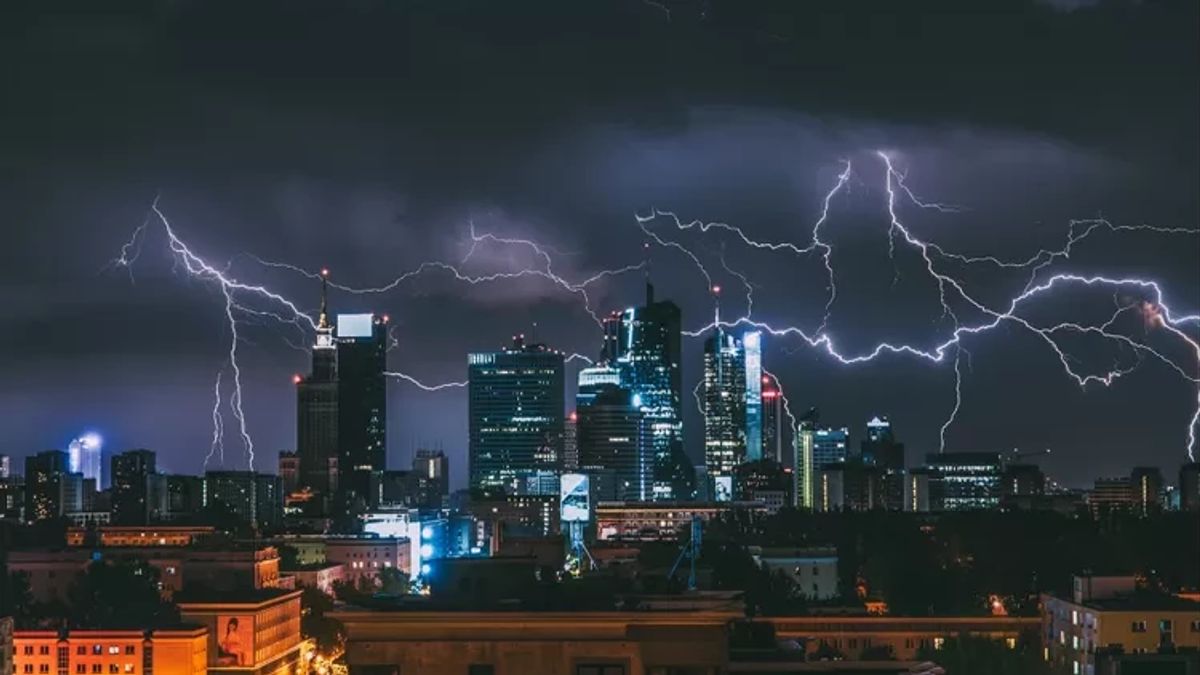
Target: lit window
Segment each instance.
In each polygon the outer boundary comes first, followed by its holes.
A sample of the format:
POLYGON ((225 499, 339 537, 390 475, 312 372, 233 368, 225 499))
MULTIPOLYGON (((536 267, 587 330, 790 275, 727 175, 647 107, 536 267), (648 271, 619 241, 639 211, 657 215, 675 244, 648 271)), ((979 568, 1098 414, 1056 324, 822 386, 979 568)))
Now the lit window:
POLYGON ((934 637, 933 642, 934 649, 939 650, 943 648, 945 640, 943 637, 934 637))
POLYGON ((1016 638, 1012 637, 1008 637, 1005 641, 1006 645, 1009 649, 1016 649, 1016 638))
POLYGON ((113 655, 121 654, 121 650, 119 646, 108 646, 108 654, 113 655))

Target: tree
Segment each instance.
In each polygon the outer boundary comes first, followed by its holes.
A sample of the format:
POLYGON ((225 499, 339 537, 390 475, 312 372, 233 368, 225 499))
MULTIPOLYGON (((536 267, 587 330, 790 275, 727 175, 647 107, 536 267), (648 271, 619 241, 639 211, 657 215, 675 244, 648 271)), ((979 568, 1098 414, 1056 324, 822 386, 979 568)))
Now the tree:
POLYGON ((387 595, 403 595, 408 593, 410 589, 410 581, 409 576, 397 568, 391 567, 385 567, 380 570, 378 576, 379 585, 378 592, 387 595))
POLYGON ((301 630, 304 637, 315 639, 320 650, 326 652, 330 652, 344 640, 344 631, 340 622, 326 617, 326 613, 332 610, 334 606, 334 599, 316 587, 307 587, 302 590, 301 601, 302 610, 301 621, 301 630))
POLYGON ((31 591, 27 574, 22 572, 9 572, 0 577, 0 616, 11 616, 19 626, 27 625, 37 614, 31 591))
POLYGON ((161 597, 158 571, 144 562, 110 562, 99 560, 92 563, 71 585, 68 591, 67 619, 71 626, 83 628, 151 628, 179 623, 178 608, 161 597))

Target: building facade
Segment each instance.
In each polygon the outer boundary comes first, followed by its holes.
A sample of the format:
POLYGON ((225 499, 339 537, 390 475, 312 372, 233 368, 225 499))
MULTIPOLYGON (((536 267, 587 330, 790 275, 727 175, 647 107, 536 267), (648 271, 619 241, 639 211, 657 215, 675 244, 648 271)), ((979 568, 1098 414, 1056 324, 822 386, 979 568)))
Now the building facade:
POLYGON ((339 314, 337 318, 337 419, 338 469, 337 488, 339 507, 360 510, 379 505, 378 477, 386 469, 387 431, 387 386, 386 365, 388 317, 370 314, 339 314))
POLYGON ((112 523, 120 525, 136 525, 149 523, 151 515, 151 477, 156 474, 156 454, 150 450, 140 449, 127 451, 114 456, 111 460, 112 502, 112 523))
MULTIPOLYGON (((1127 654, 1154 654, 1165 648, 1171 650, 1200 649, 1200 603, 1177 597, 1138 591, 1134 577, 1110 577, 1078 576, 1074 578, 1072 597, 1063 597, 1046 594, 1041 595, 1042 618, 1042 638, 1048 660, 1078 675, 1108 675, 1098 669, 1098 654, 1115 649, 1127 654)), ((1136 672, 1188 672, 1184 670, 1140 670, 1136 672)))
POLYGON ((654 450, 649 420, 644 420, 640 397, 630 389, 610 384, 594 387, 581 382, 577 411, 577 436, 580 470, 584 473, 611 472, 613 481, 613 498, 620 500, 646 501, 652 499, 654 482, 653 470, 654 450))
POLYGON ((687 498, 691 490, 691 476, 690 463, 683 451, 681 400, 681 313, 679 307, 669 300, 656 300, 653 286, 647 282, 645 305, 615 312, 604 320, 605 339, 602 360, 620 372, 620 385, 629 389, 638 397, 640 412, 645 420, 651 452, 649 472, 651 476, 650 494, 648 498, 659 500, 687 498))
POLYGON ((1001 462, 999 454, 975 452, 948 452, 927 455, 927 465, 936 471, 935 475, 940 484, 940 508, 944 510, 963 510, 994 509, 998 507, 1000 499, 1001 462))
POLYGON ((528 479, 542 472, 558 473, 561 469, 564 423, 564 361, 562 353, 540 344, 525 344, 523 336, 516 336, 509 348, 497 352, 471 353, 468 358, 469 386, 469 486, 486 491, 527 492, 528 479))
POLYGON ((746 459, 747 447, 745 352, 742 343, 719 327, 704 343, 703 401, 705 464, 710 481, 733 476, 734 469, 746 459))
POLYGON ((269 590, 208 595, 204 597, 183 597, 178 603, 182 621, 205 627, 207 635, 207 660, 209 673, 235 675, 296 675, 301 665, 301 591, 269 590))
POLYGON ((11 672, 17 675, 205 675, 208 669, 207 658, 208 631, 203 628, 143 630, 18 630, 13 633, 14 668, 11 672))
POLYGON ((327 298, 327 274, 323 270, 321 307, 316 330, 316 339, 312 348, 310 373, 306 376, 297 375, 294 379, 297 389, 297 452, 299 464, 299 487, 317 494, 316 504, 323 505, 331 499, 337 484, 333 470, 337 465, 338 451, 338 354, 334 339, 334 328, 328 313, 327 298))

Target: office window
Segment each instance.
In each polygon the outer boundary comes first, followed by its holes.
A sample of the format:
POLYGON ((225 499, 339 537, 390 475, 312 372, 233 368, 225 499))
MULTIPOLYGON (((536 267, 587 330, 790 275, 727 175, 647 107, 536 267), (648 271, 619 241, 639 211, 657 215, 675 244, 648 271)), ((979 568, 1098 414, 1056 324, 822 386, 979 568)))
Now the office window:
POLYGON ((91 673, 94 675, 98 674, 102 672, 102 665, 98 663, 92 664, 91 673))
POLYGON ((467 675, 494 675, 494 666, 490 664, 472 664, 468 666, 467 675))
POLYGON ((124 651, 125 655, 132 655, 136 653, 136 649, 135 645, 126 645, 124 651))
POLYGON ((121 650, 119 646, 111 645, 108 649, 108 654, 113 655, 117 655, 121 653, 121 650))
POLYGON ((127 663, 125 664, 124 665, 124 673, 128 674, 134 672, 134 665, 131 663, 127 663))
POLYGON ((576 671, 576 675, 626 675, 625 666, 620 664, 582 664, 577 666, 576 671))
POLYGON ((76 654, 82 656, 86 655, 87 651, 86 646, 79 645, 76 650, 76 654))
POLYGON ((29 675, 33 673, 33 668, 32 664, 25 664, 23 667, 23 673, 29 675))
POLYGON ((92 648, 92 653, 95 655, 101 655, 103 652, 102 646, 99 644, 94 644, 92 648))
POLYGON ((23 648, 23 654, 27 656, 33 656, 33 646, 29 645, 25 645, 23 648))
POLYGON ((44 675, 49 673, 49 664, 42 663, 44 664, 39 664, 38 669, 39 674, 44 675))
POLYGON ((1200 620, 1194 620, 1190 622, 1190 628, 1191 632, 1200 632, 1200 620))
POLYGON ((86 675, 87 671, 87 665, 81 663, 76 665, 75 671, 77 675, 86 675))
POLYGON ((1147 628, 1145 621, 1132 621, 1131 631, 1137 633, 1146 632, 1147 628))
POLYGON ((117 664, 109 664, 109 667, 108 671, 110 675, 119 675, 120 669, 117 664))
POLYGON ((1173 620, 1169 619, 1161 619, 1159 622, 1159 631, 1164 632, 1173 632, 1173 620))
POLYGON ((38 649, 39 655, 49 655, 49 645, 40 645, 38 649))

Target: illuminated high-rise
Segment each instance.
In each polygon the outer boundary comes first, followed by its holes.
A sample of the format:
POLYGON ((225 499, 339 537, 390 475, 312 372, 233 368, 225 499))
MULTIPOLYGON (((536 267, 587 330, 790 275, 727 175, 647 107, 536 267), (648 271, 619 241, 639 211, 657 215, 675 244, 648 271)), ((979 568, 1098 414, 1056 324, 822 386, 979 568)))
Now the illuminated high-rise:
POLYGON ((668 300, 655 300, 653 286, 647 282, 645 305, 614 313, 604 320, 605 339, 602 357, 603 362, 620 373, 620 385, 638 396, 652 451, 646 460, 652 464, 641 472, 651 474, 651 489, 647 499, 666 500, 691 498, 692 489, 692 465, 683 451, 681 404, 681 312, 676 304, 668 300))
POLYGON ((815 468, 819 469, 827 465, 846 462, 848 452, 849 431, 847 427, 831 427, 818 425, 814 430, 813 439, 813 463, 815 468))
POLYGON ((746 393, 746 371, 745 354, 742 343, 719 327, 706 341, 704 346, 703 407, 705 430, 705 463, 710 479, 733 476, 735 467, 746 459, 747 452, 746 393))
POLYGON ((487 491, 523 492, 528 491, 529 479, 561 470, 564 427, 564 359, 562 353, 540 344, 525 344, 523 336, 515 336, 510 347, 494 352, 468 354, 469 484, 471 488, 487 491))
POLYGON ((745 333, 742 338, 742 345, 744 353, 746 448, 745 461, 756 462, 763 458, 763 435, 762 366, 762 337, 759 331, 745 333))
POLYGON ((386 388, 387 317, 370 314, 339 314, 337 318, 336 338, 337 358, 337 426, 339 507, 359 509, 377 505, 380 499, 378 485, 386 464, 387 433, 386 388))
POLYGON ((150 492, 152 476, 156 474, 156 453, 149 450, 142 449, 128 451, 115 455, 111 458, 112 504, 111 522, 115 525, 140 525, 149 523, 152 510, 152 505, 150 492))
POLYGON ((762 413, 761 435, 762 441, 762 458, 783 464, 785 460, 783 449, 784 439, 784 424, 785 414, 782 391, 767 382, 768 378, 763 378, 763 384, 761 393, 762 413))
POLYGON ((614 487, 613 492, 615 499, 625 501, 646 501, 651 499, 653 480, 653 450, 649 430, 649 420, 644 419, 643 412, 644 406, 639 396, 630 389, 612 384, 597 384, 587 392, 586 403, 581 401, 577 408, 577 438, 579 457, 579 472, 587 474, 611 474, 614 487))
POLYGON ((97 433, 87 433, 71 441, 68 448, 70 472, 82 474, 84 478, 94 480, 98 489, 102 484, 102 439, 97 433))
POLYGON ((817 409, 811 409, 798 420, 793 437, 793 470, 792 474, 794 507, 813 509, 816 502, 816 475, 814 463, 814 446, 815 428, 818 417, 817 409))
POLYGON ((311 372, 307 377, 296 376, 297 398, 297 452, 299 459, 298 488, 310 490, 317 495, 320 503, 331 499, 336 478, 330 468, 336 466, 338 451, 338 354, 334 339, 334 331, 328 312, 326 293, 327 283, 323 271, 321 306, 316 331, 316 340, 312 348, 311 372))

